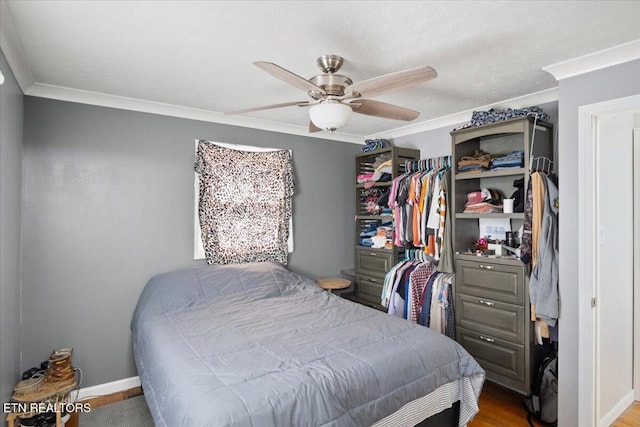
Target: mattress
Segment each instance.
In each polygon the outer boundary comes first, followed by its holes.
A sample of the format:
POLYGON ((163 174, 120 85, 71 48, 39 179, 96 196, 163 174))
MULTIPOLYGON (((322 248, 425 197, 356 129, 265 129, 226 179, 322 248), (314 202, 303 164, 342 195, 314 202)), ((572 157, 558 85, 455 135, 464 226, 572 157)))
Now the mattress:
POLYGON ((134 357, 147 402, 157 426, 371 426, 394 414, 419 412, 409 404, 436 400, 425 406, 435 409, 446 392, 445 406, 460 400, 461 426, 475 415, 485 374, 475 360, 454 341, 429 329, 346 300, 321 289, 311 280, 272 263, 254 263, 245 265, 202 266, 165 273, 152 278, 142 291, 132 319, 134 357))

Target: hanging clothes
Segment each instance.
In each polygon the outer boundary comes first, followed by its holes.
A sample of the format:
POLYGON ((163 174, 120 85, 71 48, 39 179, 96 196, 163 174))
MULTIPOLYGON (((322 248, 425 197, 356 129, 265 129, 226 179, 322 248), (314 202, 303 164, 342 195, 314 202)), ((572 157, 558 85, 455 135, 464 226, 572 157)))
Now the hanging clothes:
POLYGON ((454 274, 437 272, 430 277, 421 301, 421 311, 418 323, 424 326, 428 327, 455 339, 455 327, 453 303, 453 295, 451 286, 454 274))
POLYGON ((417 324, 420 314, 421 307, 420 302, 421 298, 426 286, 427 281, 437 267, 432 263, 426 262, 424 263, 420 263, 413 271, 409 279, 409 296, 408 300, 410 301, 409 308, 407 312, 407 319, 417 324))
POLYGON ((438 266, 439 271, 446 273, 454 273, 454 260, 453 241, 452 237, 451 226, 446 226, 452 224, 452 217, 451 210, 446 207, 451 206, 449 197, 450 193, 451 179, 451 170, 447 170, 443 173, 442 186, 443 193, 441 203, 444 207, 441 211, 441 220, 442 218, 442 213, 444 210, 444 223, 441 223, 442 237, 442 244, 438 266))
POLYGON ((544 195, 542 219, 538 244, 537 258, 531 274, 529 285, 530 299, 535 308, 536 317, 544 321, 550 326, 555 326, 558 318, 559 308, 558 283, 558 188, 550 177, 545 174, 536 173, 541 179, 544 190, 544 195))
POLYGON ((535 322, 534 329, 537 344, 542 344, 545 337, 557 341, 557 323, 559 312, 558 269, 558 216, 559 210, 557 177, 553 174, 546 171, 533 171, 530 177, 525 199, 525 206, 521 253, 521 260, 529 269, 530 273, 529 290, 531 306, 531 320, 535 322))
POLYGON ((533 203, 532 184, 532 180, 529 179, 525 194, 523 232, 521 238, 521 244, 520 248, 521 252, 520 259, 525 265, 530 266, 532 258, 532 213, 533 203))
MULTIPOLYGON (((408 281, 411 273, 417 266, 420 263, 416 261, 404 262, 395 272, 395 275, 390 278, 390 283, 388 289, 388 313, 397 317, 406 318, 406 293, 408 281)), ((384 295, 382 299, 384 302, 384 295)))
POLYGON ((447 260, 446 265, 447 272, 453 272, 451 234, 447 229, 447 220, 448 216, 446 210, 451 177, 450 168, 451 156, 407 162, 405 166, 406 173, 393 180, 389 194, 389 207, 393 210, 396 226, 393 242, 397 247, 410 248, 420 247, 434 260, 438 262, 443 256, 447 260))
POLYGON ((545 185, 541 173, 537 172, 531 175, 532 187, 532 221, 531 236, 532 248, 531 252, 532 258, 531 263, 532 269, 536 264, 539 250, 540 232, 543 219, 545 199, 545 185))
POLYGON ((388 313, 428 327, 455 339, 455 326, 454 317, 453 294, 451 289, 453 274, 439 272, 433 262, 410 259, 405 259, 393 266, 385 277, 381 299, 382 305, 388 308, 388 313))

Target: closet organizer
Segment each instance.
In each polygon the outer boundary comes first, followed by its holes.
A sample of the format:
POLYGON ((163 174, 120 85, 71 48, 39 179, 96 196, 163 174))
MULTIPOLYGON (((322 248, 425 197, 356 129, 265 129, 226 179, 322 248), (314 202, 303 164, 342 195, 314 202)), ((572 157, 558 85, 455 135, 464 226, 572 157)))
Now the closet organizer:
POLYGON ((553 128, 551 124, 539 121, 534 117, 522 117, 451 132, 454 170, 452 184, 453 239, 455 274, 456 338, 474 357, 486 371, 487 379, 524 394, 529 394, 541 354, 536 333, 535 315, 531 308, 530 286, 550 285, 545 277, 542 283, 537 279, 543 277, 535 269, 536 280, 530 279, 531 265, 500 244, 502 254, 492 255, 473 245, 482 237, 492 234, 492 238, 503 239, 505 230, 517 231, 522 229, 524 237, 518 254, 525 254, 528 239, 532 236, 530 228, 525 223, 527 209, 532 209, 531 201, 519 200, 513 212, 504 213, 501 208, 496 211, 495 205, 502 206, 502 200, 514 194, 519 199, 525 199, 518 191, 528 188, 537 169, 553 168, 553 128), (459 161, 473 158, 478 159, 484 152, 491 158, 500 157, 499 167, 468 168, 469 162, 459 161), (484 199, 490 193, 492 201, 485 203, 488 210, 466 209, 474 199, 484 199))
POLYGON ((382 306, 380 297, 385 276, 392 266, 404 257, 404 248, 393 245, 393 238, 396 226, 389 203, 390 190, 394 179, 405 173, 406 161, 419 159, 419 150, 398 147, 388 147, 355 154, 356 183, 355 188, 355 220, 356 224, 355 249, 355 301, 386 312, 386 308, 382 306))

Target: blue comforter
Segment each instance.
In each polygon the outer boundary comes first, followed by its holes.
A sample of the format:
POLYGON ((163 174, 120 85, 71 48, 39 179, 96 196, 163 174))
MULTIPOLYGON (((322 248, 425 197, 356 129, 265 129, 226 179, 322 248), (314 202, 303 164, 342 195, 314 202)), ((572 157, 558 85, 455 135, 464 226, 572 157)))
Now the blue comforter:
POLYGON ((484 372, 470 355, 454 341, 429 329, 346 300, 322 290, 312 281, 269 262, 242 265, 204 266, 174 271, 153 277, 142 292, 132 320, 134 356, 146 398, 157 426, 275 426, 368 426, 442 385, 465 376, 484 378, 484 372))

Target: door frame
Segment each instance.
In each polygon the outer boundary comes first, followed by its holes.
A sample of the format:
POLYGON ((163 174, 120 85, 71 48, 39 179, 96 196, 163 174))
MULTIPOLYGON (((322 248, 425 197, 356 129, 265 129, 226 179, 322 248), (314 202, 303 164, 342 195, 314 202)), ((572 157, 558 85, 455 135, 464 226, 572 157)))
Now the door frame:
MULTIPOLYGON (((578 110, 579 120, 578 169, 578 194, 594 194, 593 198, 579 197, 578 239, 579 243, 578 262, 578 329, 579 342, 578 375, 578 399, 579 409, 578 418, 580 426, 594 427, 599 423, 597 383, 597 332, 598 310, 592 307, 592 299, 596 297, 597 273, 597 208, 598 204, 597 195, 593 190, 596 186, 597 174, 596 163, 598 152, 596 120, 599 115, 621 113, 640 110, 640 94, 602 102, 580 106, 578 110)), ((634 350, 637 356, 640 345, 639 315, 640 307, 638 296, 634 294, 634 350)), ((638 357, 634 357, 634 382, 633 386, 637 397, 640 383, 637 373, 639 364, 638 357)), ((634 280, 637 284, 638 273, 634 268, 634 280)))
MULTIPOLYGON (((634 290, 633 294, 634 304, 634 380, 633 384, 635 393, 635 400, 640 402, 640 197, 636 197, 633 204, 634 214, 634 228, 633 232, 634 246, 634 290)), ((634 128, 633 143, 633 194, 640 194, 640 128, 634 128)))

